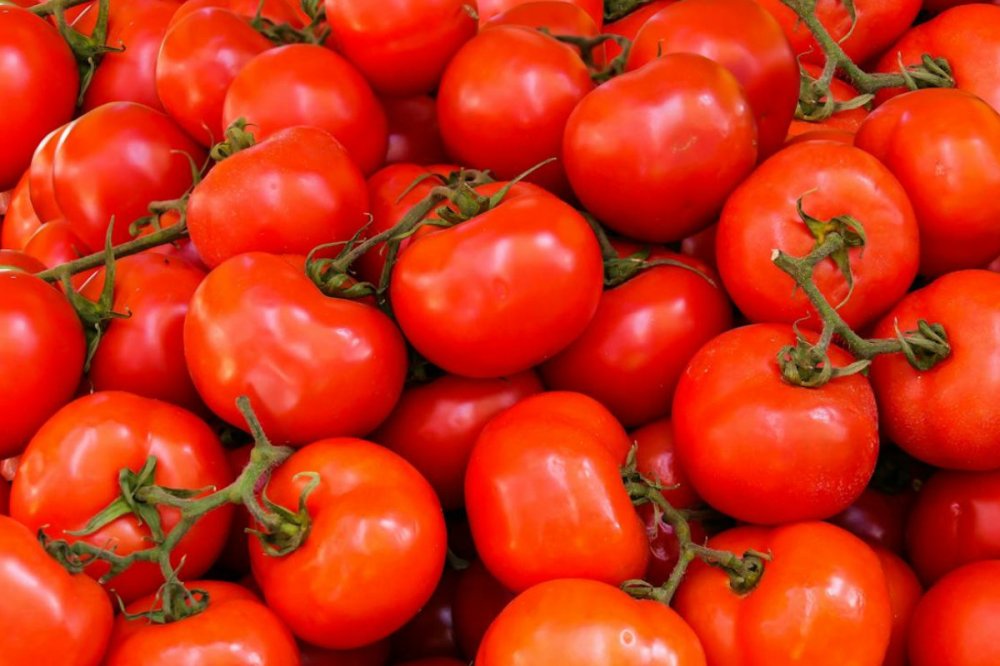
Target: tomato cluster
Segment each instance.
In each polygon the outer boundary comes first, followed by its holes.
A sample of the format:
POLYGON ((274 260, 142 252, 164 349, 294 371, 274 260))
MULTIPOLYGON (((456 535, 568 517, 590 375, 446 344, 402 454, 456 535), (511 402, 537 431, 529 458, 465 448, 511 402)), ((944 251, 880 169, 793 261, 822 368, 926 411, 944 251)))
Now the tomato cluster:
POLYGON ((0 663, 49 665, 476 666, 981 666, 1000 657, 1000 306, 1000 6, 951 0, 308 0, 0 0, 0 100, 8 100, 0 120, 0 368, 0 663))

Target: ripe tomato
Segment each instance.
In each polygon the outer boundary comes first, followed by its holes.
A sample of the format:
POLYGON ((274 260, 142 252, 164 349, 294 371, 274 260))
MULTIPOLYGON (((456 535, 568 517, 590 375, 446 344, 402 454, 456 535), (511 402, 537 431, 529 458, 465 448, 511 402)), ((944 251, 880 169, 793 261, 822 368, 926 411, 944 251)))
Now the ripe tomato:
POLYGON ((500 613, 515 596, 493 577, 481 562, 477 560, 471 563, 469 567, 461 572, 456 589, 453 609, 454 629, 458 645, 464 654, 475 655, 484 636, 489 627, 500 613))
POLYGON ((1000 274, 980 269, 951 273, 908 295, 883 318, 873 331, 876 337, 896 337, 896 331, 915 331, 919 318, 946 325, 951 355, 930 370, 921 372, 913 368, 900 353, 876 358, 871 369, 871 381, 878 400, 883 434, 909 454, 930 464, 951 469, 990 470, 1000 467, 1000 402, 983 398, 1000 394, 1000 274))
POLYGON ((40 220, 49 221, 64 217, 55 198, 53 177, 54 159, 56 148, 60 139, 69 125, 67 124, 52 131, 40 142, 32 158, 28 174, 29 184, 28 189, 32 207, 37 214, 40 220))
POLYGON ((462 656, 456 644, 453 607, 460 573, 446 565, 443 574, 432 596, 412 619, 394 633, 390 639, 394 665, 407 661, 438 657, 445 658, 462 656))
POLYGON ((72 53, 57 31, 43 19, 19 7, 4 4, 0 9, 0 60, 3 64, 4 76, 0 77, 0 99, 7 100, 0 129, 0 145, 4 146, 0 158, 0 191, 13 187, 29 165, 37 145, 50 132, 71 119, 74 113, 79 81, 75 59, 72 53))
POLYGON ((634 71, 615 78, 589 93, 574 109, 567 122, 562 154, 570 184, 584 206, 612 229, 634 239, 652 242, 677 241, 709 225, 734 187, 751 171, 757 158, 757 133, 751 108, 737 79, 724 67, 702 56, 673 52, 634 71))
POLYGON ((906 654, 908 634, 913 613, 923 593, 923 589, 916 575, 907 563, 897 555, 882 548, 875 548, 875 552, 880 561, 887 583, 892 614, 892 628, 889 646, 881 666, 907 666, 906 654))
POLYGON ((0 271, 10 271, 8 270, 22 271, 28 273, 36 273, 45 270, 45 265, 37 259, 28 255, 21 251, 13 250, 0 249, 0 271))
POLYGON ((481 26, 483 30, 500 25, 517 25, 533 28, 545 28, 552 35, 568 35, 589 38, 596 37, 600 32, 599 26, 582 6, 563 0, 536 0, 516 5, 494 16, 481 26))
POLYGON ((253 572, 270 606, 297 636, 318 646, 341 649, 359 647, 388 636, 412 618, 432 594, 441 575, 446 551, 445 523, 432 488, 411 465, 389 450, 364 440, 341 438, 318 441, 299 450, 275 472, 266 490, 270 501, 294 509, 308 480, 299 473, 313 472, 319 475, 320 485, 309 495, 306 506, 312 521, 310 532, 303 545, 291 554, 279 557, 266 555, 258 539, 250 539, 253 572), (309 572, 310 585, 301 584, 304 571, 309 572))
MULTIPOLYGON (((789 128, 787 139, 791 139, 808 133, 830 131, 829 136, 836 136, 843 138, 842 134, 833 134, 833 132, 843 132, 850 135, 851 141, 843 140, 848 143, 853 143, 853 137, 861 123, 867 116, 869 112, 864 106, 853 109, 840 111, 821 121, 815 122, 793 119, 789 128)), ((850 101, 859 95, 858 91, 851 85, 839 79, 834 78, 831 82, 829 89, 835 101, 842 102, 850 101)), ((800 66, 814 78, 818 79, 822 73, 822 67, 809 63, 801 63, 800 66)))
MULTIPOLYGON (((106 666, 164 666, 181 663, 208 665, 236 664, 250 666, 298 666, 300 662, 298 646, 288 629, 253 593, 233 583, 206 580, 185 582, 189 590, 201 590, 209 594, 208 608, 201 613, 167 624, 152 623, 145 619, 127 619, 125 615, 117 616, 104 664, 106 666)), ((156 595, 148 595, 128 605, 124 612, 134 614, 160 607, 160 601, 156 595)))
POLYGON ((170 23, 171 27, 189 15, 205 8, 218 8, 226 10, 246 19, 252 19, 260 12, 261 18, 270 21, 276 25, 287 24, 297 29, 304 25, 296 3, 285 0, 185 0, 175 14, 170 23))
MULTIPOLYGON (((521 5, 529 3, 534 4, 532 0, 477 0, 477 11, 479 18, 479 23, 481 27, 492 21, 494 17, 521 5)), ((603 23, 603 0, 565 0, 585 10, 600 30, 603 23)))
POLYGON ((101 663, 112 627, 113 613, 110 601, 100 586, 85 575, 71 575, 42 549, 35 536, 30 530, 11 518, 0 516, 0 583, 4 591, 4 603, 0 605, 0 619, 7 632, 3 641, 3 659, 12 664, 33 664, 37 666, 96 666, 101 663))
POLYGON ((846 529, 874 546, 879 546, 898 554, 903 553, 905 523, 917 496, 913 490, 906 490, 892 495, 868 487, 845 511, 829 519, 832 523, 846 529))
POLYGON ((385 164, 407 163, 430 164, 443 162, 447 159, 440 131, 435 100, 426 94, 412 97, 395 98, 381 97, 381 104, 386 113, 388 124, 388 149, 385 164))
POLYGON ((691 566, 675 597, 675 608, 699 636, 710 664, 733 666, 782 666, 796 664, 815 666, 878 666, 887 650, 892 624, 892 613, 886 579, 878 559, 870 547, 846 531, 826 523, 806 522, 771 528, 739 526, 709 539, 709 547, 741 554, 751 549, 773 555, 756 587, 744 595, 733 592, 726 572, 698 561, 691 566))
POLYGON ((37 278, 18 271, 2 271, 0 275, 0 366, 8 370, 0 374, 0 412, 4 415, 0 438, 0 459, 20 453, 39 427, 54 413, 72 398, 81 380, 85 351, 85 343, 83 329, 73 309, 57 289, 37 278))
POLYGON ((402 389, 407 363, 404 341, 391 320, 377 309, 361 303, 325 297, 303 273, 277 255, 250 253, 229 259, 210 273, 194 293, 184 327, 185 354, 194 384, 209 408, 229 423, 243 428, 244 420, 234 404, 237 397, 248 394, 266 433, 277 443, 304 443, 327 436, 368 433, 380 424, 393 408, 402 389))
POLYGON ((651 666, 702 666, 706 664, 705 653, 693 631, 672 609, 656 601, 636 601, 614 586, 591 580, 563 579, 541 583, 520 594, 502 612, 486 633, 475 659, 476 666, 503 666, 520 661, 533 664, 571 663, 577 666, 606 666, 610 664, 641 664, 651 666))
MULTIPOLYGON (((634 41, 638 32, 647 20, 664 8, 675 2, 677 0, 651 0, 650 2, 640 5, 631 12, 623 17, 605 25, 603 31, 604 33, 618 35, 625 37, 631 41, 634 41)), ((609 41, 604 44, 607 61, 620 55, 621 47, 614 41, 609 41)))
POLYGON ((798 322, 805 327, 819 329, 823 325, 805 294, 771 260, 775 247, 794 257, 807 255, 818 242, 798 213, 797 202, 801 197, 803 211, 822 221, 849 214, 862 224, 868 240, 864 246, 849 249, 854 291, 832 258, 819 263, 814 270, 815 285, 833 306, 850 326, 857 328, 870 324, 905 294, 917 273, 920 248, 917 219, 906 193, 891 171, 860 149, 838 143, 819 141, 790 145, 765 162, 739 186, 724 206, 717 229, 716 254, 721 277, 735 305, 753 322, 798 322))
POLYGON ((677 457, 673 427, 669 419, 664 418, 649 423, 630 432, 630 437, 636 446, 636 462, 638 470, 645 477, 660 484, 663 488, 661 493, 673 507, 680 509, 692 508, 702 503, 702 499, 693 488, 677 457))
POLYGON ((584 330, 596 311, 602 288, 603 272, 599 246, 590 227, 580 214, 554 196, 544 193, 513 197, 485 213, 453 227, 428 233, 414 240, 400 256, 393 270, 390 294, 396 318, 408 340, 427 359, 451 373, 471 377, 498 377, 524 371, 563 349, 584 330))
MULTIPOLYGON (((62 219, 55 219, 41 225, 32 235, 24 247, 24 253, 39 259, 48 269, 87 255, 93 252, 73 230, 68 222, 62 219)), ((92 270, 79 273, 71 277, 71 282, 75 288, 79 289, 97 270, 92 270)))
MULTIPOLYGON (((776 359, 781 348, 796 342, 791 327, 777 324, 756 324, 728 331, 706 344, 691 360, 679 382, 672 407, 676 453, 695 490, 713 507, 742 521, 767 525, 830 517, 846 508, 862 493, 874 469, 879 446, 875 398, 867 379, 858 374, 836 379, 818 388, 804 388, 784 382, 776 359)), ((831 345, 828 354, 833 364, 841 368, 854 360, 848 353, 831 345)))
POLYGON ((33 209, 29 194, 29 172, 25 173, 11 192, 9 204, 0 229, 0 247, 7 249, 22 250, 33 233, 43 224, 33 209))
MULTIPOLYGON (((268 50, 252 58, 232 80, 225 97, 222 120, 225 128, 241 117, 248 121, 248 129, 260 140, 288 127, 306 125, 326 130, 340 142, 365 174, 370 174, 382 165, 386 157, 388 141, 387 119, 384 112, 366 80, 349 62, 329 49, 315 45, 294 44, 268 50)), ((379 12, 385 12, 384 7, 379 4, 379 12)))

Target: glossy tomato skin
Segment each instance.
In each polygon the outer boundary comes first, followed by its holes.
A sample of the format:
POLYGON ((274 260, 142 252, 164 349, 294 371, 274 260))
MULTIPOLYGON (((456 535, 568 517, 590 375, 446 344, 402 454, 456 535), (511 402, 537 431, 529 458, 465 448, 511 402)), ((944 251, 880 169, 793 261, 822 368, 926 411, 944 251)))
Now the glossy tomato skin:
POLYGON ((10 199, 6 213, 0 226, 0 247, 7 249, 22 250, 31 236, 42 224, 32 205, 29 193, 29 175, 27 171, 10 193, 10 199))
POLYGON ((871 369, 871 381, 878 400, 883 433, 905 451, 920 460, 943 468, 965 470, 991 470, 1000 467, 1000 402, 983 398, 1000 394, 1000 274, 984 270, 970 270, 951 273, 908 295, 885 316, 874 329, 874 336, 893 338, 897 327, 899 331, 915 331, 919 319, 945 324, 951 351, 950 356, 928 371, 918 372, 900 354, 876 357, 871 369))
POLYGON ((34 664, 38 666, 99 666, 112 629, 113 613, 110 600, 98 584, 85 575, 71 575, 42 549, 34 533, 18 522, 5 516, 0 516, 0 578, 4 591, 4 603, 0 605, 0 619, 10 633, 4 637, 4 660, 12 664, 34 664))
POLYGON ((637 601, 615 587, 596 581, 570 578, 541 583, 523 592, 508 605, 487 632, 476 656, 476 666, 502 666, 519 660, 530 664, 570 663, 580 666, 604 666, 611 664, 654 666, 705 666, 705 653, 693 631, 671 608, 654 601, 637 601))
POLYGON ((599 26, 582 6, 561 0, 534 0, 523 4, 516 5, 494 16, 482 26, 482 29, 503 25, 519 25, 531 28, 545 28, 553 35, 569 35, 589 38, 596 37, 600 32, 599 26))
POLYGON ((976 666, 1000 662, 1000 647, 993 638, 1000 629, 1000 560, 988 560, 967 565, 950 573, 927 591, 917 606, 910 625, 908 652, 911 666, 976 666))
POLYGON ((798 101, 800 80, 796 58, 780 26, 771 15, 753 0, 695 0, 675 3, 655 14, 643 24, 634 41, 627 63, 627 71, 634 70, 665 54, 679 52, 698 54, 714 60, 731 71, 743 87, 757 123, 759 158, 769 156, 783 144, 798 101))
POLYGON ((0 164, 0 191, 12 188, 29 165, 37 145, 50 132, 71 119, 74 113, 79 80, 74 56, 57 31, 43 19, 19 7, 6 5, 0 8, 0 34, 4 35, 0 48, 0 59, 4 64, 4 75, 0 81, 0 98, 17 102, 5 104, 4 118, 0 126, 0 145, 4 146, 0 164))
POLYGON ((16 271, 0 271, 0 366, 10 370, 0 374, 0 413, 4 414, 4 425, 0 433, 0 458, 19 454, 41 425, 73 396, 81 379, 85 353, 85 343, 83 329, 73 309, 56 288, 30 275, 16 271))
POLYGON ((697 561, 691 567, 675 598, 675 608, 699 636, 711 666, 841 666, 845 664, 879 666, 886 652, 892 627, 892 614, 885 574, 873 549, 849 533, 828 523, 804 522, 772 528, 742 527, 729 530, 709 539, 708 546, 741 554, 751 549, 772 554, 756 587, 745 595, 732 592, 726 572, 697 561))
MULTIPOLYGON (((201 590, 209 594, 209 606, 204 612, 169 624, 155 624, 143 619, 129 620, 123 615, 117 616, 104 666, 163 666, 188 663, 210 666, 227 664, 253 666, 299 666, 299 651, 291 632, 255 595, 241 586, 232 583, 194 580, 185 583, 189 590, 201 590)), ((128 605, 126 612, 134 614, 148 611, 158 605, 155 596, 149 595, 128 605)))
POLYGON ((990 106, 970 93, 953 89, 927 89, 893 98, 872 112, 858 129, 854 144, 877 157, 896 176, 912 201, 920 231, 921 250, 920 273, 932 277, 963 268, 978 268, 992 260, 1000 251, 1000 226, 995 223, 1000 214, 1000 203, 994 195, 1000 184, 1000 115, 990 106))
POLYGON ((592 231, 580 214, 555 197, 544 193, 514 198, 481 215, 453 227, 427 234, 414 240, 400 256, 393 270, 390 294, 397 321, 410 342, 426 359, 450 372, 469 377, 498 377, 524 371, 563 349, 584 330, 596 310, 604 281, 600 250, 592 231))
POLYGON ((192 185, 191 161, 200 165, 205 153, 165 114, 135 102, 114 102, 99 107, 77 118, 65 132, 57 145, 54 163, 54 189, 57 203, 74 229, 89 246, 103 248, 108 225, 114 219, 113 243, 129 241, 129 225, 135 220, 148 214, 149 202, 177 198, 192 185))
MULTIPOLYGON (((646 269, 625 283, 604 292, 593 319, 583 333, 560 353, 541 366, 542 376, 548 388, 583 392, 599 400, 627 427, 637 426, 668 415, 676 385, 688 361, 703 344, 732 326, 732 309, 712 270, 696 260, 656 248, 650 255, 649 261, 665 259, 679 262, 684 266, 662 265, 646 269)), ((637 248, 619 244, 620 253, 626 255, 637 248)))
POLYGON ((43 271, 46 267, 41 261, 21 251, 14 250, 0 249, 0 271, 14 270, 29 273, 35 273, 43 271))
POLYGON ((913 613, 923 593, 923 589, 916 575, 907 563, 898 554, 876 547, 875 552, 880 561, 888 588, 892 613, 892 628, 890 642, 882 666, 907 666, 906 656, 908 635, 913 613))
MULTIPOLYGON (((477 11, 481 27, 492 21, 496 16, 509 11, 519 6, 533 2, 531 0, 477 0, 477 11)), ((567 0, 571 3, 583 9, 600 29, 603 23, 603 2, 599 0, 567 0)))
MULTIPOLYGON (((52 268, 60 264, 74 260, 91 253, 91 249, 82 240, 65 219, 57 218, 42 224, 32 235, 24 247, 25 253, 38 259, 48 268, 52 268)), ((79 289, 95 271, 91 270, 73 275, 70 280, 74 287, 79 289)))
MULTIPOLYGON (((479 169, 490 169, 499 179, 511 179, 546 160, 559 157, 567 119, 580 100, 595 87, 590 74, 575 47, 562 43, 532 28, 521 26, 499 26, 485 31, 464 45, 446 67, 437 96, 438 115, 445 147, 456 163, 479 169), (483 77, 483 68, 492 62, 503 63, 492 76, 483 77), (516 126, 516 132, 503 129, 516 126)), ((569 187, 562 164, 554 161, 529 175, 526 180, 537 183, 558 194, 568 194, 569 187)))
POLYGON ((257 539, 250 539, 252 569, 269 605, 298 637, 318 646, 341 649, 361 647, 386 637, 412 618, 432 594, 441 575, 446 551, 445 523, 432 488, 413 467, 391 451, 365 440, 343 438, 318 441, 302 448, 276 471, 267 488, 269 499, 286 507, 296 507, 308 478, 294 478, 299 472, 316 472, 321 482, 306 502, 312 521, 310 534, 299 549, 281 558, 266 555, 257 539), (310 585, 302 585, 302 571, 310 572, 310 585))
POLYGON ((372 435, 371 439, 398 453, 420 471, 435 489, 445 509, 458 509, 464 504, 464 478, 469 456, 482 429, 492 417, 524 398, 542 391, 542 384, 535 373, 528 371, 513 376, 494 379, 474 379, 448 375, 405 389, 393 412, 372 435))
MULTIPOLYGON (((52 539, 82 540, 101 546, 115 545, 120 556, 149 547, 150 531, 131 514, 117 519, 92 534, 82 537, 68 535, 67 531, 78 530, 119 495, 118 474, 124 467, 138 472, 152 455, 158 459, 154 480, 157 484, 171 488, 202 489, 208 487, 222 488, 232 480, 232 473, 217 437, 203 421, 177 406, 121 392, 99 392, 80 398, 60 410, 39 429, 22 456, 11 494, 11 515, 33 530, 44 529, 52 539)), ((231 505, 210 512, 185 535, 170 559, 176 568, 183 557, 185 573, 195 578, 207 571, 221 551, 232 515, 231 505)), ((142 561, 111 580, 106 586, 128 602, 155 591, 164 581, 157 565, 142 561)), ((164 531, 168 532, 180 520, 177 511, 159 510, 164 531)), ((85 571, 96 579, 105 573, 108 567, 98 562, 85 571)))
MULTIPOLYGON (((695 490, 713 507, 742 521, 761 524, 776 524, 830 517, 849 506, 863 491, 874 469, 878 450, 878 416, 871 386, 865 376, 855 375, 839 378, 818 388, 803 388, 784 382, 776 359, 781 348, 796 343, 790 326, 774 324, 757 324, 734 329, 710 341, 693 357, 680 381, 672 404, 676 453, 695 490)), ((855 360, 847 353, 832 345, 828 356, 838 368, 855 360)))
MULTIPOLYGON (((285 128, 304 125, 325 129, 340 142, 364 174, 371 174, 384 163, 388 144, 388 131, 385 113, 364 77, 346 60, 329 49, 315 45, 294 44, 268 50, 252 58, 231 81, 225 98, 222 118, 224 128, 241 117, 248 121, 248 130, 261 140, 285 128)), ((380 13, 385 9, 379 4, 380 13)))
POLYGON ((239 152, 220 163, 195 187, 190 199, 187 218, 192 241, 206 265, 213 267, 236 255, 253 251, 305 255, 318 245, 349 239, 364 225, 368 204, 364 177, 341 144, 325 131, 314 127, 294 127, 277 132, 259 144, 239 152), (262 184, 248 193, 247 182, 262 184))
POLYGON ((693 488, 678 459, 676 450, 673 425, 668 417, 653 421, 633 430, 629 434, 636 447, 636 463, 638 471, 649 480, 659 483, 663 487, 661 491, 665 499, 674 507, 680 509, 693 508, 702 503, 702 499, 693 488))
POLYGON ((428 95, 418 95, 413 97, 393 98, 383 97, 380 102, 386 113, 388 126, 388 147, 385 164, 414 163, 426 165, 447 161, 437 117, 436 101, 428 95))
POLYGON ((466 655, 475 655, 484 636, 489 627, 500 613, 516 595, 494 578, 479 560, 474 560, 469 567, 461 572, 456 589, 453 608, 454 628, 458 645, 466 655))
POLYGON ((805 294, 772 262, 772 250, 777 248, 794 257, 806 256, 818 243, 796 210, 799 198, 806 214, 823 221, 849 214, 862 224, 867 238, 865 246, 849 249, 854 292, 832 259, 821 262, 814 270, 815 283, 831 305, 840 305, 838 312, 851 327, 858 328, 872 323, 905 294, 917 273, 921 240, 916 219, 906 192, 891 172, 863 150, 838 143, 816 140, 787 147, 765 162, 735 190, 723 209, 716 232, 716 257, 724 285, 739 310, 753 322, 784 322, 818 330, 823 326, 805 294))
POLYGON ((545 580, 568 577, 586 578, 617 584, 643 574, 649 555, 645 532, 621 481, 619 468, 625 461, 630 442, 620 424, 599 403, 578 393, 546 392, 525 399, 493 418, 481 432, 471 456, 465 478, 466 508, 476 547, 484 564, 499 581, 511 590, 520 591, 545 580))
POLYGON ((278 25, 285 23, 297 28, 304 25, 302 18, 297 8, 285 0, 220 0, 185 0, 174 15, 170 23, 171 27, 182 20, 190 14, 209 7, 224 9, 248 20, 254 18, 259 9, 263 18, 269 20, 278 25))
POLYGON ((699 55, 673 52, 608 82, 587 95, 570 114, 564 137, 562 155, 569 181, 582 204, 610 228, 638 241, 667 242, 680 240, 710 224, 733 188, 750 172, 757 159, 757 130, 750 105, 737 79, 725 67, 699 55))
POLYGON ((53 174, 55 150, 62 135, 68 127, 68 123, 52 131, 41 141, 32 158, 28 174, 29 184, 28 188, 32 207, 42 221, 49 221, 63 217, 55 198, 53 174))

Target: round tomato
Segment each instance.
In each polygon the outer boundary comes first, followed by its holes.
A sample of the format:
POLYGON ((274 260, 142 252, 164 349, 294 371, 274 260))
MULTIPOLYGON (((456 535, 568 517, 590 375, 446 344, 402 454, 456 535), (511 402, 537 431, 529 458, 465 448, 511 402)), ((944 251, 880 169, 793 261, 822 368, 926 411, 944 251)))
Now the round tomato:
POLYGON ((248 20, 254 18, 259 11, 261 18, 271 22, 276 25, 287 24, 297 29, 304 25, 297 3, 290 3, 286 0, 185 0, 180 6, 174 15, 170 23, 170 28, 190 14, 206 8, 217 8, 224 9, 248 20))

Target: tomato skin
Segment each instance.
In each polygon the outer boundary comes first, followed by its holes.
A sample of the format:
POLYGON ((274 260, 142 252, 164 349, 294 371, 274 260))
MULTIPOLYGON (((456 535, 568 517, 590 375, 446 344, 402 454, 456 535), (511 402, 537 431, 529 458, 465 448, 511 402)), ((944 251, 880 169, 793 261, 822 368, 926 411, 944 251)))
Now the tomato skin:
MULTIPOLYGON (((92 252, 74 231, 66 220, 60 219, 54 219, 41 225, 31 236, 24 248, 25 253, 38 259, 48 268, 88 255, 92 252)), ((97 271, 91 270, 73 275, 70 280, 74 287, 78 289, 97 271)))
MULTIPOLYGON (((456 162, 480 169, 488 168, 501 179, 510 179, 545 160, 559 157, 567 120, 581 99, 595 87, 592 79, 576 48, 558 41, 531 28, 520 26, 498 26, 485 31, 464 45, 449 63, 443 74, 437 97, 438 116, 445 147, 456 162), (483 68, 494 62, 503 63, 490 77, 483 77, 483 68), (516 126, 516 132, 502 130, 516 126)), ((529 175, 526 179, 559 194, 570 192, 562 164, 554 162, 529 175)))
POLYGON ((874 329, 875 337, 895 337, 896 325, 901 332, 915 330, 919 319, 944 323, 952 354, 929 371, 920 372, 911 367, 901 353, 876 357, 871 369, 871 381, 878 400, 883 434, 917 459, 939 467, 962 470, 991 470, 1000 467, 1000 403, 982 398, 1000 394, 1000 295, 1000 274, 984 270, 969 270, 951 273, 908 295, 888 313, 874 329))
POLYGON ((849 533, 824 522, 791 523, 773 528, 737 527, 709 539, 708 546, 741 554, 750 549, 773 554, 757 586, 745 595, 733 593, 726 572, 695 560, 675 596, 675 609, 699 636, 711 666, 783 666, 797 664, 816 666, 880 666, 888 645, 893 621, 885 574, 871 548, 849 533))
POLYGON ((299 450, 275 472, 266 490, 271 501, 294 508, 308 479, 293 477, 300 472, 317 472, 321 483, 306 501, 313 527, 301 548, 283 557, 266 556, 258 540, 250 538, 252 571, 270 606, 297 636, 318 646, 341 649, 360 647, 387 636, 411 619, 431 596, 442 573, 446 549, 445 522, 432 488, 411 465, 390 451, 370 442, 349 438, 339 438, 317 441, 299 450), (311 585, 302 586, 302 571, 310 571, 311 585))
POLYGON ((33 273, 44 271, 46 267, 41 261, 21 251, 13 250, 0 249, 0 271, 7 271, 12 270, 33 273))
MULTIPOLYGON (((613 34, 622 36, 634 42, 638 32, 647 21, 665 7, 673 4, 677 0, 654 0, 639 7, 623 17, 605 25, 603 31, 607 34, 613 34)), ((613 40, 605 43, 605 53, 608 61, 620 55, 622 49, 613 40)))
POLYGON ((705 666, 705 654, 695 634, 671 608, 654 601, 637 601, 615 587, 601 582, 570 578, 541 583, 520 594, 503 611, 487 632, 476 656, 476 666, 501 666, 519 661, 532 664, 572 663, 577 666, 606 666, 610 664, 653 666, 705 666))
POLYGON ((737 307, 752 321, 794 323, 818 330, 823 325, 805 294, 772 262, 772 250, 777 248, 794 257, 806 256, 818 243, 797 212, 796 201, 801 197, 804 212, 823 221, 846 213, 861 222, 868 238, 865 246, 848 250, 854 282, 853 293, 833 259, 821 262, 814 270, 816 285, 832 306, 843 302, 838 311, 852 328, 866 327, 904 296, 917 273, 921 240, 914 212, 906 193, 891 171, 860 149, 837 143, 816 141, 789 146, 765 162, 736 189, 724 207, 717 226, 716 255, 723 282, 737 307))
POLYGON ((569 117, 563 141, 563 160, 572 189, 586 208, 609 227, 633 239, 650 242, 675 242, 710 225, 731 190, 751 171, 757 159, 757 133, 752 111, 736 78, 722 66, 699 55, 673 52, 601 85, 581 100, 569 117))
POLYGON ((600 34, 600 28, 593 18, 579 5, 563 0, 536 0, 516 5, 494 16, 482 25, 482 30, 502 25, 519 25, 531 28, 545 28, 553 35, 571 35, 590 38, 600 34))
POLYGON ((0 62, 4 62, 4 75, 0 81, 0 99, 17 100, 17 104, 5 104, 3 121, 0 125, 0 145, 4 146, 0 160, 0 191, 13 187, 29 165, 37 145, 50 132, 71 119, 74 115, 79 79, 74 56, 56 30, 43 19, 19 7, 5 5, 0 8, 0 34, 4 35, 0 48, 0 62))
MULTIPOLYGON (((782 346, 796 343, 790 326, 774 324, 755 324, 727 331, 704 346, 691 360, 678 385, 673 404, 673 419, 676 453, 695 490, 713 507, 744 522, 768 524, 827 518, 845 509, 862 493, 873 472, 878 451, 878 417, 873 391, 866 378, 858 374, 837 379, 817 388, 802 388, 783 381, 776 358, 782 346)), ((831 345, 828 358, 839 368, 854 361, 848 353, 831 345)))
POLYGON ((894 494, 887 494, 868 487, 847 509, 830 519, 832 523, 847 530, 869 543, 899 554, 903 553, 905 524, 917 496, 911 489, 894 494))
POLYGON ((218 8, 226 10, 246 19, 252 19, 260 8, 262 18, 269 20, 278 25, 286 23, 296 28, 302 27, 304 23, 299 15, 297 8, 285 0, 227 0, 184 0, 170 22, 171 27, 189 15, 205 8, 218 8))
POLYGON ((427 94, 412 97, 396 98, 381 97, 381 104, 386 113, 388 125, 388 148, 385 160, 386 164, 406 163, 429 164, 445 162, 447 158, 441 137, 440 128, 437 116, 436 101, 427 94))
MULTIPOLYGON (((182 663, 196 663, 203 666, 243 665, 250 666, 300 666, 299 652, 293 636, 273 612, 263 605, 255 595, 239 585, 217 581, 186 581, 188 589, 198 589, 209 593, 209 606, 203 613, 168 624, 153 624, 143 619, 129 620, 123 615, 117 616, 104 666, 164 666, 182 663)), ((157 602, 153 594, 129 604, 125 611, 133 614, 150 610, 157 602)))
POLYGON ((109 598, 96 582, 84 575, 71 575, 42 549, 34 534, 27 528, 11 518, 0 516, 0 582, 3 586, 5 601, 0 606, 0 620, 10 632, 4 638, 4 659, 13 664, 34 664, 38 666, 98 666, 101 662, 112 629, 113 612, 109 598))
POLYGON ((9 515, 9 506, 10 484, 6 479, 0 478, 0 515, 9 515))
POLYGON ((923 593, 923 589, 916 575, 907 563, 899 556, 882 548, 875 548, 875 552, 879 559, 887 582, 893 621, 890 642, 882 666, 907 666, 906 655, 908 631, 914 611, 923 593))
POLYGON ((46 420, 72 398, 80 382, 85 354, 85 343, 83 329, 73 309, 57 289, 37 278, 17 271, 0 271, 0 367, 18 370, 0 373, 0 413, 4 414, 4 424, 0 432, 0 458, 10 457, 21 452, 29 440, 46 420))
POLYGON ((499 614, 515 596, 493 577, 479 560, 474 560, 469 567, 461 572, 456 589, 453 608, 454 628, 458 645, 466 655, 475 655, 487 630, 499 614))
MULTIPOLYGON (((85 541, 103 547, 113 543, 122 556, 149 546, 150 530, 131 515, 119 518, 89 536, 77 537, 65 533, 69 530, 78 530, 121 493, 116 482, 121 468, 138 471, 152 454, 158 459, 154 481, 165 487, 194 489, 227 486, 233 476, 218 439, 205 423, 180 407, 121 392, 99 392, 80 398, 58 411, 38 430, 22 456, 11 494, 11 515, 33 530, 44 528, 50 537, 85 541)), ((225 506, 207 515, 183 537, 171 560, 176 567, 183 557, 185 573, 196 578, 209 568, 221 551, 232 515, 232 506, 225 506)), ((143 561, 131 567, 107 584, 127 602, 152 592, 162 584, 162 575, 157 565, 143 561)), ((180 520, 177 511, 159 510, 165 533, 180 520)), ((108 567, 98 562, 85 571, 98 579, 108 567)))
POLYGON ((183 194, 192 183, 191 160, 199 165, 205 154, 166 114, 133 102, 114 102, 99 107, 79 117, 68 127, 57 145, 54 163, 54 189, 57 203, 74 230, 88 246, 103 248, 110 219, 116 220, 112 241, 116 244, 130 240, 129 225, 135 220, 148 214, 149 202, 174 198, 183 194))
MULTIPOLYGON (((340 142, 365 174, 371 174, 383 164, 387 153, 388 131, 385 113, 364 77, 346 60, 332 51, 316 45, 294 44, 267 50, 252 58, 232 80, 226 93, 223 109, 223 126, 227 127, 241 117, 248 121, 248 129, 260 141, 284 128, 305 125, 326 130, 340 142)), ((385 11, 383 5, 378 4, 379 12, 385 11)))
POLYGON ((10 194, 10 199, 6 213, 0 226, 0 247, 7 249, 22 250, 34 232, 43 224, 33 209, 29 194, 29 174, 26 172, 10 194))
MULTIPOLYGON (((479 17, 479 23, 481 28, 492 21, 497 16, 521 5, 532 3, 532 0, 477 0, 477 10, 479 17)), ((565 0, 583 9, 600 29, 603 23, 603 0, 565 0)))
POLYGON ((524 371, 562 350, 585 329, 597 308, 604 279, 600 250, 591 229, 580 214, 552 195, 542 194, 511 198, 486 213, 451 228, 429 233, 413 240, 394 266, 389 292, 398 323, 412 345, 431 362, 452 373, 470 377, 498 377, 524 371))
POLYGON ((255 251, 305 255, 320 244, 348 240, 363 226, 368 205, 364 177, 340 143, 325 131, 312 127, 294 127, 275 133, 261 143, 239 152, 220 163, 195 187, 190 199, 187 218, 192 241, 204 262, 211 268, 238 254, 255 251), (261 187, 248 191, 246 183, 261 183, 261 187))
POLYGON ((390 639, 394 665, 405 661, 438 658, 460 657, 461 653, 457 647, 454 626, 454 612, 453 607, 460 573, 446 565, 444 571, 432 596, 409 622, 394 633, 390 639))
POLYGON ((58 142, 69 125, 67 124, 52 131, 41 141, 32 158, 28 174, 29 183, 28 190, 32 207, 39 219, 46 222, 64 217, 55 198, 53 177, 54 159, 56 149, 58 142))

